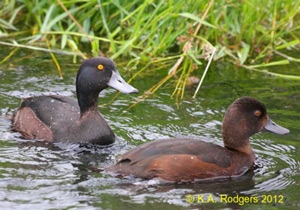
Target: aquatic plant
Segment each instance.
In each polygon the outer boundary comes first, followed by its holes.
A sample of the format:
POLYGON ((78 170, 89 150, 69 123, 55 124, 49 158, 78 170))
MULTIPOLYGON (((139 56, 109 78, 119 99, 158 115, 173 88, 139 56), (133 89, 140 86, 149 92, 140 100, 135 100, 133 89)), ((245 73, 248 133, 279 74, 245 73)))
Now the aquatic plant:
POLYGON ((67 54, 73 56, 75 61, 77 56, 86 57, 101 55, 105 55, 115 59, 122 57, 129 58, 127 64, 132 70, 139 66, 139 71, 134 72, 132 79, 142 74, 151 65, 165 66, 168 70, 160 81, 147 91, 141 98, 146 98, 174 77, 176 79, 173 95, 178 99, 184 96, 186 85, 190 83, 198 83, 199 79, 192 76, 196 70, 203 74, 194 97, 199 89, 212 60, 226 59, 244 68, 290 79, 300 79, 296 76, 267 72, 266 67, 274 65, 283 65, 293 62, 300 62, 299 58, 292 57, 285 52, 290 49, 299 50, 300 2, 280 0, 273 1, 265 0, 238 1, 224 0, 220 1, 208 0, 199 1, 173 0, 166 1, 152 0, 148 1, 128 0, 48 0, 5 0, 0 2, 0 45, 12 46, 12 51, 1 62, 7 61, 20 48, 46 51, 50 53, 56 65, 61 76, 58 54, 67 54), (272 58, 277 55, 276 61, 272 58))

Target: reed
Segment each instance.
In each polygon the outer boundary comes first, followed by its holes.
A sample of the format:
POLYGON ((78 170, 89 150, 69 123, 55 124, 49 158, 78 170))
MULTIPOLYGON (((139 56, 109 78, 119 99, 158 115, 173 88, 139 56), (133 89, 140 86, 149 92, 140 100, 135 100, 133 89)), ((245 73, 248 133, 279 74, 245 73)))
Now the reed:
MULTIPOLYGON (((168 70, 165 77, 144 94, 143 99, 173 78, 176 79, 173 95, 177 100, 184 96, 185 87, 194 71, 203 71, 208 69, 208 60, 217 60, 225 59, 245 68, 251 70, 266 72, 261 70, 273 65, 281 65, 293 62, 299 62, 300 59, 286 54, 286 50, 299 50, 300 20, 300 1, 274 0, 242 0, 238 1, 224 0, 219 1, 209 0, 198 1, 174 0, 165 1, 155 0, 148 1, 132 0, 38 0, 5 0, 0 2, 0 45, 7 45, 13 47, 11 53, 0 62, 4 62, 13 56, 16 48, 27 48, 33 50, 42 50, 50 53, 60 73, 59 60, 55 57, 61 53, 73 55, 75 61, 77 56, 83 57, 90 56, 106 55, 114 59, 121 57, 129 58, 127 65, 133 68, 150 63, 157 64, 168 63, 168 70), (280 57, 276 60, 271 60, 274 54, 280 57)), ((268 72, 273 75, 289 79, 299 79, 299 76, 268 72)), ((148 68, 142 68, 143 70, 135 73, 133 79, 148 68)))

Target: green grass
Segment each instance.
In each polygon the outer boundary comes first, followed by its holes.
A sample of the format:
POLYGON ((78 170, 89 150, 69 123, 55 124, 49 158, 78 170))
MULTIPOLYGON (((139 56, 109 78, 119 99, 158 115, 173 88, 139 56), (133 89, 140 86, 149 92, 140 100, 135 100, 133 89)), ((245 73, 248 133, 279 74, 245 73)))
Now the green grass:
POLYGON ((300 59, 286 54, 289 50, 299 50, 300 24, 300 1, 271 0, 222 0, 218 1, 208 0, 197 1, 175 0, 165 1, 155 0, 149 1, 127 0, 10 0, 3 0, 0 4, 0 44, 14 47, 11 53, 0 62, 5 62, 13 56, 16 48, 28 48, 34 50, 42 50, 50 53, 60 72, 58 55, 62 53, 75 57, 88 57, 104 55, 114 59, 121 57, 128 59, 128 66, 135 70, 139 66, 140 71, 134 73, 132 80, 148 69, 148 65, 165 65, 169 68, 165 76, 142 97, 146 98, 172 78, 176 79, 173 95, 178 99, 184 96, 185 87, 194 71, 203 71, 208 69, 207 62, 215 52, 213 57, 214 63, 224 59, 250 70, 257 71, 288 79, 300 79, 298 76, 279 74, 266 71, 267 68, 273 65, 285 65, 291 62, 299 62, 300 59), (277 59, 273 60, 275 54, 277 59))

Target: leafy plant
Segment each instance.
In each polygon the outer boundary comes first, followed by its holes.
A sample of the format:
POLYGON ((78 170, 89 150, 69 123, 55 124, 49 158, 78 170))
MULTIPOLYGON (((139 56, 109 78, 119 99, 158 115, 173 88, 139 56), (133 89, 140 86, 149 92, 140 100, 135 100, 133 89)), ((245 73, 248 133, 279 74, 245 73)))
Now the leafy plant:
MULTIPOLYGON (((271 0, 246 0, 241 1, 223 0, 219 1, 209 0, 198 1, 174 0, 165 1, 153 0, 149 1, 127 0, 33 0, 5 0, 0 2, 0 45, 6 45, 19 48, 48 51, 56 64, 60 73, 59 60, 56 56, 62 53, 72 55, 75 62, 77 56, 84 57, 103 55, 113 58, 124 57, 130 58, 127 65, 134 69, 139 65, 157 64, 162 65, 167 63, 168 69, 164 78, 145 93, 142 97, 145 98, 172 79, 176 80, 173 96, 178 100, 184 96, 185 88, 191 79, 195 70, 200 71, 204 69, 202 78, 198 86, 200 87, 211 61, 225 58, 239 66, 252 70, 266 73, 265 68, 272 65, 284 65, 290 62, 299 62, 300 58, 295 58, 285 54, 285 49, 299 49, 299 13, 300 1, 271 0), (282 58, 278 60, 272 60, 273 53, 282 58)), ((273 75, 291 79, 299 79, 299 76, 278 74, 267 72, 273 75)), ((4 62, 14 55, 15 49, 1 61, 4 62)), ((148 68, 143 68, 134 74, 133 79, 148 68)))

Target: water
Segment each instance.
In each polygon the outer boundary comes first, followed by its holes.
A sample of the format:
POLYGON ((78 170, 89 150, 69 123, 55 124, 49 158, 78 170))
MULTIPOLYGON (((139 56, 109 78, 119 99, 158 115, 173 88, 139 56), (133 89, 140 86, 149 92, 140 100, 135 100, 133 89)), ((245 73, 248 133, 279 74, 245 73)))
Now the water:
MULTIPOLYGON (((40 53, 27 55, 28 51, 19 51, 16 56, 0 66, 0 114, 0 195, 1 209, 171 209, 236 209, 242 206, 246 209, 299 209, 300 183, 300 118, 299 111, 300 85, 299 81, 279 79, 237 68, 231 65, 218 62, 212 66, 196 99, 191 99, 196 87, 188 87, 186 97, 179 103, 179 110, 170 96, 173 90, 172 84, 164 87, 147 100, 128 110, 127 109, 139 95, 116 95, 116 91, 108 89, 101 94, 99 103, 101 112, 119 138, 111 148, 83 148, 78 145, 62 144, 47 144, 40 142, 22 140, 19 134, 10 132, 10 116, 20 103, 20 98, 34 95, 55 94, 74 96, 75 92, 74 81, 79 64, 72 64, 70 57, 60 57, 64 76, 64 80, 59 79, 55 66, 48 54, 40 53), (189 136, 222 145, 220 131, 222 118, 228 105, 237 98, 246 95, 253 96, 264 102, 272 119, 279 124, 290 129, 291 133, 285 136, 263 133, 253 136, 251 142, 257 157, 255 171, 237 179, 210 183, 169 184, 171 183, 158 184, 156 180, 146 181, 134 178, 120 179, 100 172, 102 168, 114 163, 118 155, 140 144, 160 138, 189 136)), ((143 75, 131 84, 138 88, 141 94, 159 81, 160 77, 143 75)), ((271 70, 285 73, 285 67, 299 76, 299 65, 290 65, 271 70)), ((126 79, 130 76, 120 67, 120 72, 126 79)))

